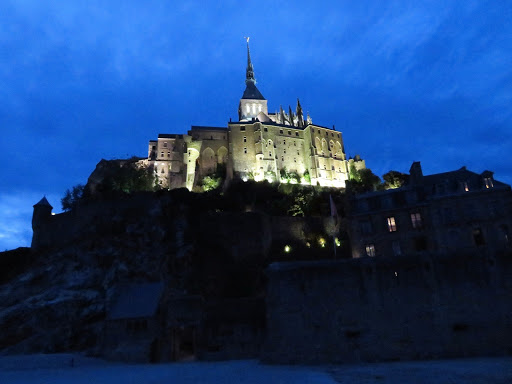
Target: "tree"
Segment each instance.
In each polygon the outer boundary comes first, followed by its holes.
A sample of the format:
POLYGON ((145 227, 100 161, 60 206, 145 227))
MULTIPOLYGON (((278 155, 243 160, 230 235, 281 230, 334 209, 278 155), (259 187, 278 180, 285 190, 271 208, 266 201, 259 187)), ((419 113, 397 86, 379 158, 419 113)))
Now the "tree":
POLYGON ((409 179, 409 175, 397 171, 391 170, 390 171, 383 175, 384 183, 383 182, 384 189, 392 189, 399 188, 407 183, 409 179))
POLYGON ((72 190, 67 189, 64 196, 61 200, 61 203, 63 211, 68 211, 73 209, 80 204, 83 200, 85 196, 85 186, 81 184, 72 187, 72 190))
POLYGON ((220 185, 222 180, 223 179, 219 177, 215 177, 215 175, 207 175, 209 176, 205 176, 202 180, 202 188, 204 192, 206 192, 211 191, 217 189, 220 185))
POLYGON ((358 170, 352 166, 350 168, 350 175, 351 179, 347 183, 347 189, 355 193, 361 193, 368 192, 376 190, 381 186, 381 182, 380 178, 376 175, 368 168, 358 170))

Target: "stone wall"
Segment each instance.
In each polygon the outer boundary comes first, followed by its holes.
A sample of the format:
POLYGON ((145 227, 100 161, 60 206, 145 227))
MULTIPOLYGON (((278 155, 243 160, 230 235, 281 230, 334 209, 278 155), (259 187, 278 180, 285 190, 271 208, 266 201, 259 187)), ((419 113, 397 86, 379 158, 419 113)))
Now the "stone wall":
POLYGON ((263 361, 276 363, 361 362, 512 354, 512 254, 489 258, 477 255, 455 255, 448 257, 433 256, 409 258, 378 258, 341 261, 276 263, 268 268, 267 307, 267 332, 262 354, 263 361))

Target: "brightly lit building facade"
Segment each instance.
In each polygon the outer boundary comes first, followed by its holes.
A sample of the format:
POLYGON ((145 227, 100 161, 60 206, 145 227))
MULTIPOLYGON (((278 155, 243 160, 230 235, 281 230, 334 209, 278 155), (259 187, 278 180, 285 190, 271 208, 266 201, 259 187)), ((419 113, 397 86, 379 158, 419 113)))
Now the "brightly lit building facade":
POLYGON ((190 190, 205 177, 218 171, 220 166, 225 169, 228 180, 232 178, 251 179, 258 181, 267 180, 271 182, 287 182, 344 188, 352 166, 359 170, 365 168, 365 162, 357 156, 353 159, 347 159, 341 132, 330 128, 314 124, 308 113, 305 118, 299 99, 294 112, 290 106, 287 112, 281 107, 275 113, 269 113, 267 101, 257 88, 248 42, 247 51, 246 87, 239 104, 237 122, 230 121, 226 127, 204 127, 194 126, 185 134, 159 134, 158 139, 149 141, 148 157, 140 163, 152 168, 157 176, 159 184, 167 189, 186 187, 190 190))

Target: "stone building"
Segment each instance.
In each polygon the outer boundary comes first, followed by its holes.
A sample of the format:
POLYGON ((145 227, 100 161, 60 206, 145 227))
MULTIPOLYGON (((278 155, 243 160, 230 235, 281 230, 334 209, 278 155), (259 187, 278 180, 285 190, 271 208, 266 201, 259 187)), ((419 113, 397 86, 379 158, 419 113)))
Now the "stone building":
POLYGON ((460 170, 424 176, 419 162, 414 162, 411 167, 409 183, 400 188, 373 192, 352 196, 349 205, 349 228, 353 257, 390 255, 395 256, 429 253, 451 254, 456 253, 484 253, 491 255, 508 250, 512 247, 511 237, 512 221, 512 194, 509 186, 493 178, 493 173, 488 170, 480 174, 469 171, 463 166, 460 170))
POLYGON ((294 181, 308 184, 343 188, 349 176, 349 169, 352 164, 358 169, 365 168, 365 162, 358 157, 354 159, 347 159, 341 132, 322 126, 314 124, 309 114, 305 118, 299 99, 294 112, 290 106, 287 113, 282 108, 272 113, 268 111, 267 101, 257 87, 248 43, 247 46, 246 88, 239 103, 237 122, 229 121, 227 128, 192 126, 187 134, 160 134, 157 139, 149 142, 147 159, 141 160, 140 164, 154 169, 160 185, 165 188, 187 187, 190 191, 205 176, 214 173, 220 169, 226 170, 228 179, 234 178, 279 181, 287 175, 293 175, 294 181))

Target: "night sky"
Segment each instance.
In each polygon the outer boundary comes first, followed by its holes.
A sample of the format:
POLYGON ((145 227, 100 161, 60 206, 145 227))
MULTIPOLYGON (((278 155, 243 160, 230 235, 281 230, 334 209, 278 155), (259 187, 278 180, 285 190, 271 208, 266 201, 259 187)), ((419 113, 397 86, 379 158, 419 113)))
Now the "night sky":
POLYGON ((193 125, 227 126, 230 117, 236 120, 238 103, 245 87, 246 46, 244 36, 249 36, 257 86, 268 101, 269 112, 295 105, 298 96, 305 112, 309 111, 314 123, 342 130, 347 156, 362 155, 368 167, 380 176, 391 169, 407 172, 412 161, 421 161, 425 174, 454 170, 464 165, 475 172, 494 170, 496 179, 512 184, 512 21, 512 2, 504 0, 478 1, 307 1, 282 2, 268 1, 102 1, 2 0, 0 6, 0 154, 1 165, 0 194, 0 251, 30 245, 32 205, 45 195, 58 213, 64 190, 85 181, 100 160, 147 155, 148 141, 161 133, 185 133, 193 125))

